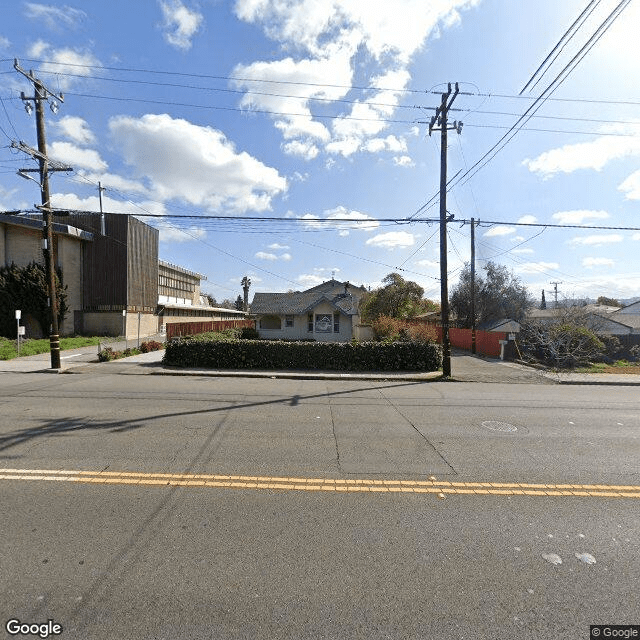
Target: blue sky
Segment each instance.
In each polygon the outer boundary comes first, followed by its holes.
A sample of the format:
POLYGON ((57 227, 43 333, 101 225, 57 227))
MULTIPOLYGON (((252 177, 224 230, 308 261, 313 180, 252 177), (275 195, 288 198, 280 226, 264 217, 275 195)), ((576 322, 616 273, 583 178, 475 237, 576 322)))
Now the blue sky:
MULTIPOLYGON (((617 6, 620 0, 517 0, 144 0, 111 2, 10 2, 0 7, 0 210, 31 209, 39 199, 38 186, 15 175, 33 162, 9 146, 16 139, 36 147, 34 117, 25 112, 19 92, 31 93, 30 84, 12 68, 14 57, 65 98, 57 114, 47 111, 48 155, 75 168, 72 174, 56 173, 51 180, 53 206, 98 211, 98 181, 104 188, 104 210, 162 217, 142 219, 160 228, 160 258, 206 275, 202 288, 220 300, 237 298, 242 277, 249 275, 253 292, 305 289, 331 277, 374 287, 392 270, 423 285, 427 296, 439 300, 439 258, 437 204, 420 210, 439 190, 439 133, 429 137, 427 124, 448 81, 461 83, 450 117, 463 121, 462 135, 449 134, 449 176, 464 176, 511 127, 617 6), (594 10, 533 91, 517 95, 565 31, 588 5, 594 10), (257 216, 279 219, 266 222, 251 220, 257 216)), ((640 297, 640 230, 523 227, 513 223, 640 227, 640 76, 637 72, 640 3, 632 2, 523 129, 480 170, 459 181, 449 192, 449 281, 452 286, 470 252, 470 226, 459 221, 471 219, 511 223, 476 228, 478 268, 491 259, 512 269, 538 299, 544 288, 550 301, 555 281, 561 296, 640 297)))

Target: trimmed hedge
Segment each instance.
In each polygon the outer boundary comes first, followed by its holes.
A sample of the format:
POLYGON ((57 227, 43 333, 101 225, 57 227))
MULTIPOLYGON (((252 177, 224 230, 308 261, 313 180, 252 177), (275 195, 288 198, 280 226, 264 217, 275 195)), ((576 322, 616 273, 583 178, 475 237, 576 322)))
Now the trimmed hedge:
POLYGON ((204 367, 228 369, 265 369, 269 370, 298 369, 350 371, 436 371, 441 367, 442 355, 440 346, 434 343, 410 342, 381 343, 375 342, 350 343, 328 342, 300 342, 237 340, 225 342, 194 338, 173 341, 167 345, 163 361, 165 365, 185 367, 204 367))

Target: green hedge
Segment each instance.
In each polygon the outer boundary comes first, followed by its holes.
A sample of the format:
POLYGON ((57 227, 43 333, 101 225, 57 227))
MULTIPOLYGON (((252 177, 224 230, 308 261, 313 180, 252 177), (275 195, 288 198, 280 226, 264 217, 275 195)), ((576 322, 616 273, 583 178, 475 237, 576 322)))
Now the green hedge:
POLYGON ((442 355, 440 346, 432 343, 412 342, 379 343, 375 342, 349 343, 323 342, 299 342, 236 340, 225 342, 194 338, 173 341, 167 345, 163 361, 166 365, 186 367, 205 367, 227 369, 265 369, 269 370, 294 369, 353 371, 436 371, 441 367, 442 355))

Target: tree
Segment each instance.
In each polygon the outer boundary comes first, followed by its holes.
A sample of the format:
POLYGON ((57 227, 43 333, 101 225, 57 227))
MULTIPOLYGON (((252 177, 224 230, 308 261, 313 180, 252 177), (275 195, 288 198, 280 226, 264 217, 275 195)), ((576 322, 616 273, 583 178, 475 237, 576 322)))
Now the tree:
MULTIPOLYGON (((50 310, 48 303, 48 285, 44 266, 35 261, 24 267, 13 265, 0 267, 0 335, 10 338, 14 338, 16 334, 16 324, 14 311, 19 308, 24 315, 30 315, 39 323, 43 333, 47 332, 51 323, 50 310)), ((55 278, 56 294, 58 301, 58 320, 61 325, 68 311, 66 287, 63 282, 61 269, 57 269, 55 278)))
POLYGON ((546 291, 542 290, 542 295, 540 307, 539 306, 540 310, 544 310, 547 308, 545 296, 545 292, 546 291))
POLYGON ((596 304, 601 305, 607 306, 620 307, 622 306, 617 299, 610 298, 603 296, 601 296, 597 298, 596 304))
POLYGON ((248 303, 249 289, 251 285, 251 280, 246 276, 244 276, 241 282, 243 289, 244 298, 243 301, 243 311, 248 312, 248 303))
POLYGON ((390 273, 383 280, 384 286, 364 296, 361 301, 360 307, 361 315, 365 321, 370 322, 381 316, 387 316, 393 318, 408 318, 429 310, 437 310, 437 305, 429 300, 423 299, 424 289, 415 282, 404 280, 398 273, 390 273))
POLYGON ((203 294, 206 298, 209 306, 213 307, 217 307, 217 302, 215 298, 210 294, 203 294))
MULTIPOLYGON (((528 309, 533 306, 533 301, 526 288, 516 276, 505 267, 488 261, 483 268, 486 274, 484 277, 476 273, 475 282, 475 319, 476 325, 504 318, 509 318, 519 321, 523 320, 528 309)), ((469 328, 473 326, 471 307, 472 293, 470 264, 466 263, 463 269, 458 283, 450 293, 450 309, 456 315, 459 326, 469 328)))
POLYGON ((242 311, 244 306, 243 299, 241 295, 238 295, 236 300, 234 304, 234 308, 239 311, 242 311))

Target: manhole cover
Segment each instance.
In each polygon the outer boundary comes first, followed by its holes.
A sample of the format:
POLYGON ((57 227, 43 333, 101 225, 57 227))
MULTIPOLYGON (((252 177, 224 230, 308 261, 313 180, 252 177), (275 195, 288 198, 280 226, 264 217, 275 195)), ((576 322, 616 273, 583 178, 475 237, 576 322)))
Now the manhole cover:
POLYGON ((511 424, 505 422, 493 421, 483 421, 481 424, 482 427, 493 431, 506 432, 515 432, 519 429, 517 427, 511 424))

